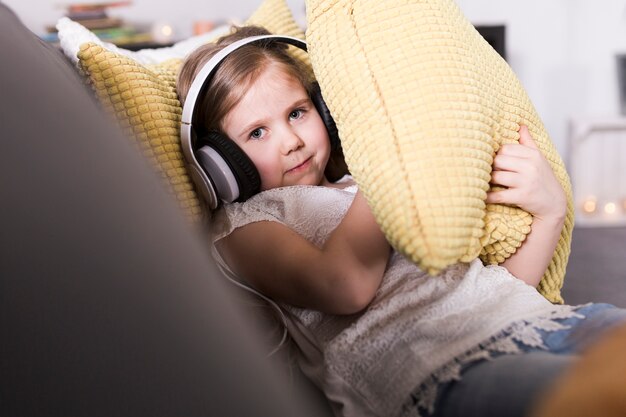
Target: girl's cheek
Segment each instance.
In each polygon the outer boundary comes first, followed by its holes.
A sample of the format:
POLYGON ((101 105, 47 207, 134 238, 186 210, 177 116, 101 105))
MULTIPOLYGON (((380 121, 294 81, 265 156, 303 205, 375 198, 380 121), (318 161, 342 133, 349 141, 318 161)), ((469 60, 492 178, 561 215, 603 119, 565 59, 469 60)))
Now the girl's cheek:
POLYGON ((261 177, 263 183, 267 183, 272 181, 273 171, 273 166, 272 164, 268 164, 268 160, 261 160, 263 161, 258 161, 255 165, 261 177))

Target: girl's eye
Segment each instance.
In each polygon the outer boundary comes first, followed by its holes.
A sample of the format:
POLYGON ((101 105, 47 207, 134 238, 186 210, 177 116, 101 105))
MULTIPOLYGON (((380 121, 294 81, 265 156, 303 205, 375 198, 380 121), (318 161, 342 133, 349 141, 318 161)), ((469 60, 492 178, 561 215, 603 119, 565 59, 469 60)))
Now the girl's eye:
POLYGON ((250 138, 253 139, 259 139, 263 137, 263 129, 261 128, 256 128, 258 129, 254 129, 250 134, 250 138))
POLYGON ((298 119, 302 117, 303 116, 305 111, 302 109, 295 109, 297 110, 293 110, 289 115, 289 118, 292 120, 298 119))

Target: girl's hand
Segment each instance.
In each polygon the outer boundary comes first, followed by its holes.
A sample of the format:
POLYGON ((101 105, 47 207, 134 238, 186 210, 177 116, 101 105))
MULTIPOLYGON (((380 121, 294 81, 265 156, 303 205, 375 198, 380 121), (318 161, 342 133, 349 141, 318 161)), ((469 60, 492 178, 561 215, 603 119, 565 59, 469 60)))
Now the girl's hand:
POLYGON ((534 287, 538 285, 550 262, 559 239, 566 215, 567 201, 564 191, 554 174, 549 163, 541 153, 525 126, 520 127, 520 144, 504 144, 494 158, 494 166, 492 174, 492 184, 507 187, 503 190, 490 192, 487 196, 487 203, 494 203, 516 205, 533 215, 532 227, 523 244, 514 254, 502 263, 514 276, 534 287))
POLYGON ((516 205, 532 214, 536 219, 563 221, 566 213, 567 203, 565 192, 553 172, 550 165, 538 148, 526 126, 521 126, 519 144, 506 144, 501 147, 494 159, 492 177, 492 184, 506 187, 506 189, 488 193, 486 203, 492 203, 516 205))

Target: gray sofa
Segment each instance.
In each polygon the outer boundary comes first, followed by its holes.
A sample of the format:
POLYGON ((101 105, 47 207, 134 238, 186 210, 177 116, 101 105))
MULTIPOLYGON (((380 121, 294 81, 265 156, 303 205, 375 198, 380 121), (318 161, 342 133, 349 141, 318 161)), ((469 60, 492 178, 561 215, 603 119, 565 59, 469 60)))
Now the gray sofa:
POLYGON ((1 51, 0 78, 0 193, 0 416, 297 416, 318 415, 319 403, 293 387, 266 362, 257 332, 230 301, 232 295, 208 258, 205 245, 189 227, 151 169, 126 138, 109 124, 80 79, 59 51, 43 43, 22 25, 13 12, 0 2, 1 51))

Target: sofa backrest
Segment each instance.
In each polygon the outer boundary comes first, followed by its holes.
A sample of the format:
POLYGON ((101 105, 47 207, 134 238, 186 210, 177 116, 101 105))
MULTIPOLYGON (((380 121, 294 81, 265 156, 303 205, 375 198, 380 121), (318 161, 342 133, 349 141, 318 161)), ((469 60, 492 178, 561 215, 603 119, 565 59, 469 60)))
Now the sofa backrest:
POLYGON ((106 119, 78 77, 59 52, 42 42, 22 25, 10 9, 0 3, 0 130, 0 415, 29 416, 230 416, 310 415, 306 400, 285 396, 286 386, 264 361, 254 332, 230 301, 230 295, 209 258, 205 245, 196 236, 139 152, 106 119))

